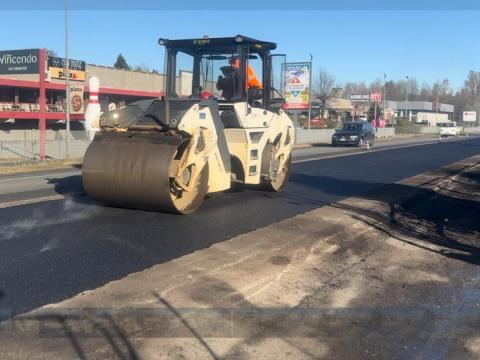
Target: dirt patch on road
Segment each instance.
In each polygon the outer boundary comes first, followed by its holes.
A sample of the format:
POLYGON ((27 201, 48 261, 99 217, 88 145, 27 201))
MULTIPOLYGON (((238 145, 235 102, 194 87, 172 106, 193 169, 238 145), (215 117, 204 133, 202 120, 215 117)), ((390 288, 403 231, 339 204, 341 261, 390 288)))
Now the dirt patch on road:
POLYGON ((17 319, 43 325, 43 339, 18 330, 14 338, 0 337, 4 358, 23 356, 48 359, 77 357, 100 358, 112 357, 160 359, 167 358, 293 358, 478 358, 480 263, 480 156, 430 173, 424 174, 300 215, 217 244, 211 247, 110 283, 98 289, 84 292, 69 300, 40 309, 17 319))

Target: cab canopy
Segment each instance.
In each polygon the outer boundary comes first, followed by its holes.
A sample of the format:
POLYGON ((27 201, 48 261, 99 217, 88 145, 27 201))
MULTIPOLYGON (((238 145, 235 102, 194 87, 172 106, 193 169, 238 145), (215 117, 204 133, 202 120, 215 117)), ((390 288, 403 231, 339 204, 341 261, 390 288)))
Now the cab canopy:
MULTIPOLYGON (((271 51, 278 46, 274 43, 255 39, 240 35, 234 37, 183 39, 173 40, 161 38, 157 42, 166 48, 166 87, 166 98, 187 97, 194 99, 203 97, 205 93, 221 102, 231 102, 246 101, 260 107, 269 108, 273 102, 273 94, 278 92, 281 86, 273 86, 272 65, 272 56, 279 60, 279 55, 271 55, 271 51), (255 90, 248 86, 248 80, 253 74, 258 78, 260 85, 255 90), (186 81, 180 80, 182 71, 191 74, 191 85, 187 86, 186 81)), ((275 77, 276 81, 281 80, 280 67, 278 73, 275 77)), ((282 64, 285 57, 281 55, 282 64)))

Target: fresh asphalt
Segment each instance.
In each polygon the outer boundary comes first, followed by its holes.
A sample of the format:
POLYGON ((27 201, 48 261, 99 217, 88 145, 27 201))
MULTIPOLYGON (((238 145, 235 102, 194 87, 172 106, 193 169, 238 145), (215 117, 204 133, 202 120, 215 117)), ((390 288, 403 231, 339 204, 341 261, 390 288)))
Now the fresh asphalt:
MULTIPOLYGON (((0 175, 0 209, 4 207, 19 204, 26 202, 34 202, 60 198, 59 194, 66 195, 77 195, 83 191, 80 179, 80 177, 73 175, 81 175, 81 170, 74 168, 61 169, 38 171, 28 173, 0 175)), ((365 149, 354 147, 333 147, 327 144, 319 144, 311 146, 301 146, 293 150, 293 158, 294 162, 310 161, 314 159, 318 159, 356 154, 363 154, 365 149)), ((408 137, 401 138, 379 139, 369 152, 381 151, 396 148, 429 144, 438 142, 438 138, 434 137, 418 137, 414 138, 408 137)), ((450 138, 442 140, 443 142, 454 141, 461 141, 465 138, 450 138)))
MULTIPOLYGON (((70 176, 67 170, 36 175, 49 177, 50 189, 35 189, 26 187, 24 192, 33 196, 44 195, 53 188, 56 194, 72 194, 65 199, 0 209, 0 316, 22 313, 43 305, 60 301, 88 289, 94 289, 106 283, 209 246, 232 237, 347 197, 360 194, 426 171, 478 154, 480 147, 480 137, 460 140, 368 152, 355 149, 342 150, 346 156, 336 157, 297 152, 289 184, 284 192, 279 194, 255 190, 246 190, 213 194, 207 198, 199 212, 186 216, 97 206, 82 194, 80 175, 74 170, 70 176), (356 156, 348 156, 351 151, 356 156), (323 159, 310 159, 323 156, 323 159)), ((13 178, 20 185, 20 175, 11 175, 0 179, 13 178)))

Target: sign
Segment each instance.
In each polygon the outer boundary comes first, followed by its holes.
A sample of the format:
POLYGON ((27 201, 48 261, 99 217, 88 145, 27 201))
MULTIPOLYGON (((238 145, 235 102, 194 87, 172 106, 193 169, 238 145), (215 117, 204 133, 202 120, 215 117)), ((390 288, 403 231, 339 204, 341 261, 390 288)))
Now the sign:
MULTIPOLYGON (((66 59, 58 57, 48 57, 48 69, 51 78, 60 79, 66 79, 66 59)), ((79 81, 85 81, 85 71, 86 69, 85 62, 80 60, 75 60, 69 59, 69 70, 70 80, 79 81)))
POLYGON ((439 101, 438 96, 436 96, 433 103, 433 110, 434 112, 438 112, 439 110, 439 101))
POLYGON ((389 120, 393 119, 394 115, 395 115, 395 111, 392 109, 384 109, 384 117, 387 121, 391 121, 389 120))
POLYGON ((350 101, 359 102, 370 102, 370 94, 349 94, 349 99, 350 101))
POLYGON ((71 85, 70 88, 70 113, 73 114, 84 114, 84 96, 83 98, 84 89, 83 85, 71 85))
POLYGON ((463 114, 463 122, 475 122, 476 120, 476 115, 477 115, 476 111, 464 111, 463 114))
POLYGON ((382 100, 382 94, 378 92, 374 93, 354 94, 349 94, 349 100, 355 102, 381 102, 382 100))
POLYGON ((377 93, 371 93, 370 96, 370 101, 373 102, 381 102, 382 100, 382 94, 379 92, 375 92, 377 93))
POLYGON ((0 74, 39 74, 39 49, 28 49, 24 50, 20 50, 0 51, 0 74))
POLYGON ((284 107, 285 110, 305 110, 309 109, 310 101, 310 92, 311 70, 311 64, 307 62, 302 63, 286 63, 284 67, 286 101, 284 107))

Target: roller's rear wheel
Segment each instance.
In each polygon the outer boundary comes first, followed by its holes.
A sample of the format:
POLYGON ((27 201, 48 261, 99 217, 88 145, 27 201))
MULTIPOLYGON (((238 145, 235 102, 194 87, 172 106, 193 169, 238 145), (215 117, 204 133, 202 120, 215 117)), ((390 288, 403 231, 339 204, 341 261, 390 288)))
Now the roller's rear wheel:
POLYGON ((208 162, 203 168, 201 172, 196 179, 196 183, 193 188, 192 192, 183 191, 176 185, 173 179, 171 185, 171 197, 173 205, 178 213, 185 214, 189 214, 195 212, 201 205, 203 201, 208 190, 208 162))
MULTIPOLYGON (((277 174, 275 176, 271 176, 271 178, 266 182, 267 188, 273 191, 278 192, 282 191, 288 182, 290 174, 291 168, 291 156, 289 155, 287 160, 283 163, 282 169, 274 170, 277 174)), ((271 164, 271 167, 276 165, 275 164, 271 164)))

